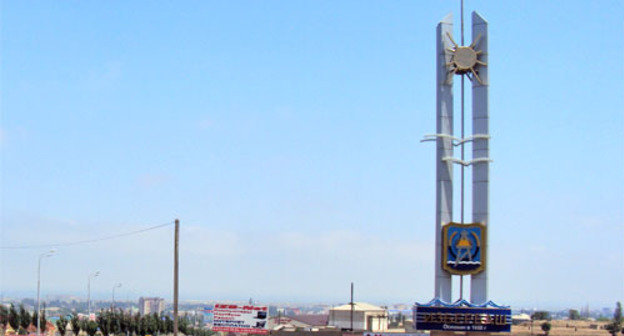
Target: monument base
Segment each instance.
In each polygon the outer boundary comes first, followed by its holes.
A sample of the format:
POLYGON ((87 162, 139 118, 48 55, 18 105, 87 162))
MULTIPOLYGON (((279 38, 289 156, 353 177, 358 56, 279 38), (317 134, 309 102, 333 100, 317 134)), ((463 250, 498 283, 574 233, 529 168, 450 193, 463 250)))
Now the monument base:
POLYGON ((433 336, 486 336, 497 335, 501 333, 496 333, 468 332, 463 332, 443 331, 430 331, 430 335, 433 336))
POLYGON ((454 336, 455 334, 455 332, 443 331, 431 331, 430 334, 432 336, 454 336))
POLYGON ((421 331, 429 330, 432 335, 448 336, 446 335, 470 335, 474 336, 483 335, 489 335, 493 333, 507 333, 511 331, 511 308, 497 305, 491 301, 481 305, 472 304, 464 300, 459 300, 451 304, 445 303, 438 299, 434 299, 426 304, 415 304, 413 310, 414 329, 421 331))

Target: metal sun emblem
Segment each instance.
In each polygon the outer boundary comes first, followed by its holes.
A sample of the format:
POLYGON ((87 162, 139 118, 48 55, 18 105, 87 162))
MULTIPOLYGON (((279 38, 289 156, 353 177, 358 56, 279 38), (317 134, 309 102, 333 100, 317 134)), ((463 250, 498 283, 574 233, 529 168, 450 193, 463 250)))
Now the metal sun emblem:
POLYGON ((451 56, 450 61, 446 65, 451 73, 460 75, 467 74, 471 74, 480 84, 484 84, 478 74, 477 65, 486 66, 488 63, 479 60, 479 56, 483 52, 480 50, 474 50, 481 37, 480 34, 477 38, 470 46, 459 46, 453 39, 450 34, 446 33, 453 45, 453 49, 447 49, 451 56))

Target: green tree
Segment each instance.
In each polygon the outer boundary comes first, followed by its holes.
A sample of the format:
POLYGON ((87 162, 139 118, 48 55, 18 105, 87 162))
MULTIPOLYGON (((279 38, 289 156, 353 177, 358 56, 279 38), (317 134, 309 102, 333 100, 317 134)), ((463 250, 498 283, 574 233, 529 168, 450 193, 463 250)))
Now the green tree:
POLYGON ((15 307, 12 303, 9 309, 9 313, 8 322, 11 327, 16 331, 17 331, 20 326, 20 316, 15 307))
POLYGON ((78 336, 79 333, 80 335, 80 329, 82 329, 82 324, 79 318, 78 319, 78 314, 75 312, 74 312, 70 321, 69 319, 69 322, 71 325, 72 331, 74 334, 74 336, 78 336))
POLYGON ((178 330, 184 334, 187 335, 189 335, 189 330, 188 330, 190 323, 189 319, 188 319, 187 315, 183 315, 185 316, 181 318, 179 316, 178 321, 178 330))
POLYGON ((154 335, 156 335, 160 328, 160 323, 159 318, 157 313, 152 313, 154 314, 148 315, 149 321, 149 325, 148 330, 149 334, 154 335))
POLYGON ((33 325, 36 326, 37 320, 38 317, 40 319, 39 324, 40 322, 40 329, 42 333, 46 331, 47 329, 47 321, 45 313, 46 307, 44 302, 44 305, 41 314, 40 318, 37 313, 33 313, 33 325))
POLYGON ((164 315, 162 313, 158 315, 158 334, 165 334, 166 332, 166 324, 164 315))
POLYGON ((112 333, 116 335, 120 335, 126 331, 122 330, 123 320, 123 313, 120 309, 119 311, 115 310, 111 314, 112 319, 111 324, 112 333))
POLYGON ((36 327, 37 325, 38 314, 37 311, 33 311, 32 315, 31 316, 31 324, 36 327))
POLYGON ((569 320, 579 320, 580 318, 580 314, 578 310, 574 309, 570 309, 569 312, 568 316, 569 320))
POLYGON ((173 319, 171 319, 167 314, 165 317, 165 323, 164 323, 166 327, 164 333, 166 334, 173 333, 173 319))
POLYGON ((550 322, 545 322, 541 324, 541 328, 545 333, 545 335, 549 335, 549 333, 551 329, 552 326, 550 322))
POLYGON ((89 321, 84 324, 84 328, 86 332, 89 336, 95 336, 95 333, 96 335, 98 329, 98 325, 96 322, 92 321, 89 321))
POLYGON ((145 314, 143 317, 144 321, 144 325, 145 333, 150 335, 154 335, 154 326, 153 319, 151 314, 145 314))
POLYGON ((127 313, 123 313, 123 317, 121 326, 122 330, 123 333, 127 336, 132 336, 133 332, 133 319, 131 313, 125 314, 127 313))
POLYGON ((133 318, 132 320, 131 331, 135 335, 140 335, 140 322, 141 318, 139 313, 136 313, 133 318))
POLYGON ((534 320, 551 320, 549 312, 545 311, 536 311, 531 315, 531 319, 534 320))
POLYGON ((2 326, 2 328, 5 328, 8 322, 9 313, 9 309, 5 306, 2 304, 0 304, 0 326, 2 326))
POLYGON ((26 331, 31 322, 31 316, 29 312, 25 309, 23 305, 20 305, 20 309, 19 313, 20 317, 20 326, 23 331, 26 331))
POLYGON ((102 334, 102 335, 107 336, 110 334, 111 330, 111 324, 110 313, 107 311, 100 310, 100 314, 96 317, 97 324, 102 334))
POLYGON ((620 302, 616 302, 616 308, 614 314, 613 321, 609 324, 605 326, 607 331, 612 335, 614 336, 621 332, 624 333, 623 325, 622 310, 622 306, 620 302))
POLYGON ((67 330, 67 326, 68 322, 62 315, 56 322, 56 326, 58 331, 61 336, 65 336, 67 330))
POLYGON ((145 336, 147 333, 147 328, 148 322, 146 316, 141 316, 139 319, 137 329, 138 335, 143 336, 145 336))
POLYGON ((43 305, 43 309, 41 312, 41 317, 39 317, 40 321, 39 322, 41 330, 42 333, 46 331, 48 328, 48 320, 45 315, 45 302, 43 305))

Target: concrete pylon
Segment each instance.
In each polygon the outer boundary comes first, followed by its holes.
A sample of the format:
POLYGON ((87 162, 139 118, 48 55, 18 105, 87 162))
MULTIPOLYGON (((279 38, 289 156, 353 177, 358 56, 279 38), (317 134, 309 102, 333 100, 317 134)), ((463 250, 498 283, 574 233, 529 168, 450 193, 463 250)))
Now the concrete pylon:
POLYGON ((452 300, 452 279, 450 274, 442 268, 442 225, 452 221, 453 211, 453 185, 452 181, 453 173, 453 162, 441 160, 446 157, 453 157, 453 144, 452 140, 453 132, 453 75, 448 72, 446 64, 451 60, 446 50, 453 47, 448 35, 452 35, 453 25, 452 14, 448 14, 437 26, 436 39, 437 43, 436 52, 437 81, 436 88, 436 134, 445 136, 438 136, 436 142, 436 216, 435 233, 436 239, 435 262, 435 297, 447 302, 452 300))
MULTIPOLYGON (((481 223, 489 227, 489 99, 488 95, 489 85, 488 66, 478 65, 477 70, 481 81, 472 80, 472 127, 473 135, 487 135, 487 137, 475 137, 472 146, 472 152, 473 160, 480 159, 488 159, 473 165, 472 176, 472 222, 481 223)), ((488 64, 488 22, 477 13, 472 12, 472 41, 478 41, 475 48, 481 51, 480 60, 488 64)), ((483 271, 471 276, 470 302, 477 304, 488 302, 488 269, 487 264, 489 259, 487 255, 482 256, 486 266, 483 271)), ((485 247, 485 253, 488 254, 489 248, 485 247)))

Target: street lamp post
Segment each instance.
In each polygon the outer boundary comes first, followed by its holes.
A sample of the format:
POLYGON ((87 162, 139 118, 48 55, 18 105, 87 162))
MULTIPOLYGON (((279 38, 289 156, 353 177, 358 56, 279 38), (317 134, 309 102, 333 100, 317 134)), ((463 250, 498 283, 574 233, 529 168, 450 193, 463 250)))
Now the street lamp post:
POLYGON ((37 285, 37 336, 40 336, 40 319, 41 321, 40 314, 40 278, 41 264, 41 260, 45 257, 49 257, 53 255, 57 251, 53 249, 49 251, 40 255, 38 261, 37 285))
POLYGON ((114 285, 112 289, 112 303, 111 310, 114 310, 115 300, 115 289, 120 287, 123 285, 120 283, 118 283, 114 285))
POLYGON ((96 277, 100 275, 100 271, 96 271, 88 276, 88 311, 89 317, 90 319, 91 309, 90 290, 90 285, 91 279, 96 277))

